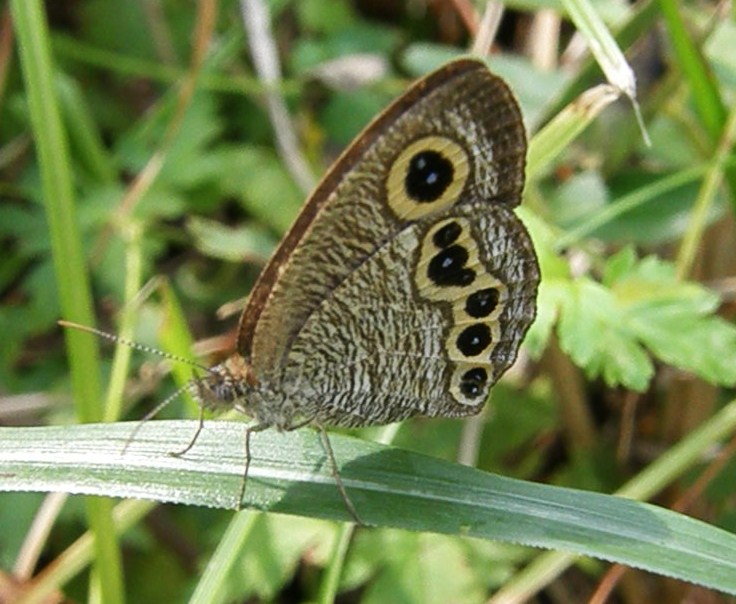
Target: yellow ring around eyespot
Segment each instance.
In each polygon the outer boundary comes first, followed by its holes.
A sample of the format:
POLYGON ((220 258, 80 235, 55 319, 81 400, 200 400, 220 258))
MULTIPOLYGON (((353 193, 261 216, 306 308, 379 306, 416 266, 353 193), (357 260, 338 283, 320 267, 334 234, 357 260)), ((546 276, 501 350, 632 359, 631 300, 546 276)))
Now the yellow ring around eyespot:
POLYGON ((470 164, 468 154, 459 144, 448 138, 440 136, 428 136, 413 142, 401 152, 392 165, 390 169, 387 181, 387 202, 390 209, 401 220, 415 220, 444 210, 455 204, 463 190, 470 172, 470 164), (407 195, 405 184, 407 170, 413 157, 417 154, 426 151, 434 151, 440 154, 451 162, 453 170, 453 179, 439 198, 429 202, 418 202, 407 195))

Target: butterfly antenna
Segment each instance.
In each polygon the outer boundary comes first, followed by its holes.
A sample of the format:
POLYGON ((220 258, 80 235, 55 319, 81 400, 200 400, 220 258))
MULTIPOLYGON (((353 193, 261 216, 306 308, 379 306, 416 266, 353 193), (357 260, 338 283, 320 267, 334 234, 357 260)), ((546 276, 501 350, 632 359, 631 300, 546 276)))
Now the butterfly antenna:
POLYGON ((169 360, 182 363, 205 371, 210 373, 212 369, 181 356, 170 353, 142 344, 121 337, 95 328, 64 320, 58 320, 57 323, 62 327, 75 329, 92 334, 115 343, 118 343, 140 351, 156 355, 169 360))
MULTIPOLYGON (((75 329, 92 334, 112 342, 122 344, 136 350, 156 355, 165 359, 181 363, 212 373, 212 369, 195 362, 187 358, 144 345, 95 328, 64 320, 59 320, 58 324, 62 327, 75 329)), ((125 454, 128 448, 144 424, 157 415, 167 406, 190 388, 192 381, 196 382, 198 378, 194 377, 193 380, 182 386, 156 406, 142 418, 138 422, 124 444, 121 455, 125 454)), ((200 412, 199 425, 194 437, 187 447, 181 451, 171 454, 179 457, 192 447, 203 427, 203 414, 200 412)))

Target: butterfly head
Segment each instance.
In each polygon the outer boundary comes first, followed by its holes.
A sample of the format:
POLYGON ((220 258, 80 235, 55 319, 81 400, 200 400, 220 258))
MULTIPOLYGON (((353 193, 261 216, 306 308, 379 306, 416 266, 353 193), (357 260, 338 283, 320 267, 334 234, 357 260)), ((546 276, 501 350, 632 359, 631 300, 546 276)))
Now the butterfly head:
POLYGON ((247 412, 247 401, 257 389, 259 384, 249 363, 240 354, 234 354, 223 362, 208 370, 208 374, 203 377, 193 379, 189 386, 191 394, 204 409, 219 410, 235 408, 240 411, 247 412))

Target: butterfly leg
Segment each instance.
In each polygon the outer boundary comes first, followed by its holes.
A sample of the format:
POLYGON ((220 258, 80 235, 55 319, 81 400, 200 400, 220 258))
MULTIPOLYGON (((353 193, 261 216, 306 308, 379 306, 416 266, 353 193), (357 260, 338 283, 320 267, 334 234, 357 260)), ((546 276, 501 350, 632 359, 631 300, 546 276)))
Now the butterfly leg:
POLYGON ((340 475, 334 453, 326 431, 323 426, 316 424, 315 426, 318 431, 324 448, 329 458, 332 474, 339 492, 344 502, 349 513, 352 517, 355 523, 359 525, 364 525, 358 514, 356 509, 349 496, 340 475))
POLYGON ((244 442, 245 452, 245 460, 244 469, 241 481, 241 486, 237 502, 236 508, 237 512, 243 509, 243 502, 251 460, 250 445, 251 433, 261 431, 271 427, 271 423, 261 423, 254 426, 248 425, 246 427, 244 442))
POLYGON ((203 428, 204 424, 204 408, 201 406, 200 411, 198 425, 193 437, 187 445, 182 449, 178 451, 170 452, 169 455, 173 457, 180 457, 187 453, 193 447, 201 432, 203 428))
MULTIPOLYGON (((182 450, 169 453, 170 456, 176 457, 180 457, 187 453, 193 447, 203 428, 204 424, 204 405, 200 404, 199 423, 194 435, 190 441, 182 450)), ((202 392, 203 386, 202 381, 195 376, 194 374, 192 379, 185 387, 181 388, 174 394, 177 395, 184 390, 189 388, 191 384, 194 384, 199 392, 199 400, 205 400, 204 394, 202 392)), ((164 403, 167 403, 172 397, 168 397, 164 403)), ((159 408, 154 411, 158 412, 159 408)))

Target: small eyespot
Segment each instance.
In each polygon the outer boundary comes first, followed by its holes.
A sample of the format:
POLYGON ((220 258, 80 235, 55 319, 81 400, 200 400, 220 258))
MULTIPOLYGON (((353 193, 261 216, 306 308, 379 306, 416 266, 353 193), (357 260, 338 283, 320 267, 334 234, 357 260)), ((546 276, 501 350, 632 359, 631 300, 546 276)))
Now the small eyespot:
POLYGON ((476 291, 468 296, 465 307, 467 314, 474 318, 481 318, 489 316, 496 308, 499 302, 500 294, 498 289, 491 287, 476 291))
POLYGON ((454 221, 446 224, 436 231, 433 236, 433 242, 436 247, 441 249, 446 248, 453 244, 458 238, 462 232, 462 228, 459 223, 454 221))
POLYGON ((490 328, 485 324, 481 323, 477 323, 469 326, 462 330, 456 339, 456 345, 460 352, 467 357, 474 357, 480 354, 490 345, 492 340, 490 328))
POLYGON ((437 253, 430 261, 427 268, 427 275, 432 282, 439 286, 467 286, 475 279, 475 271, 464 267, 468 259, 468 253, 466 249, 459 245, 452 245, 437 253))
POLYGON ((480 367, 476 367, 465 372, 460 379, 460 391, 469 398, 475 398, 481 395, 488 379, 488 375, 486 370, 480 367))

